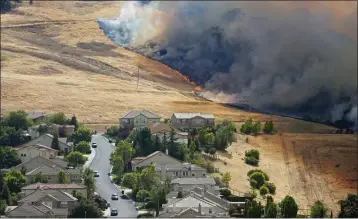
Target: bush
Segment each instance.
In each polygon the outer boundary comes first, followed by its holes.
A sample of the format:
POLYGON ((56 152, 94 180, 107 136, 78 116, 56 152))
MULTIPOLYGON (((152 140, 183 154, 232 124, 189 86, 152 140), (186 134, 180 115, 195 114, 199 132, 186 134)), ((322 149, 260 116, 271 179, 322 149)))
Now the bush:
POLYGON ((249 165, 256 166, 258 166, 259 160, 255 159, 257 158, 251 157, 245 157, 245 163, 249 165))
POLYGON ((89 142, 82 141, 76 144, 75 145, 74 147, 75 151, 78 151, 84 154, 90 154, 91 152, 91 147, 89 143, 89 142))
POLYGON ((228 201, 233 202, 245 202, 246 197, 245 199, 245 197, 241 197, 234 195, 229 195, 227 198, 228 201))
POLYGON ((248 157, 252 157, 258 160, 259 160, 260 156, 260 154, 258 150, 254 149, 247 151, 245 151, 245 156, 248 157))
POLYGON ((276 188, 275 184, 274 183, 266 182, 265 185, 268 189, 270 194, 275 194, 276 188))
POLYGON ((144 201, 145 199, 146 198, 150 196, 150 195, 149 191, 145 190, 141 189, 143 190, 139 190, 136 195, 136 200, 139 201, 144 201))
POLYGON ((231 195, 231 191, 228 189, 221 189, 220 192, 220 194, 224 196, 226 198, 231 195))
POLYGON ((260 188, 265 182, 265 178, 263 174, 258 172, 253 173, 250 177, 250 181, 253 180, 257 181, 256 182, 256 187, 254 188, 260 188))
POLYGON ((258 186, 257 185, 257 181, 253 179, 250 179, 250 186, 253 188, 257 188, 258 186))
POLYGON ((269 177, 265 172, 260 169, 252 169, 254 170, 250 170, 247 174, 248 178, 249 177, 254 173, 256 172, 261 173, 264 175, 265 179, 265 181, 269 181, 269 177))
POLYGON ((181 191, 179 191, 176 198, 183 198, 183 195, 181 191))
POLYGON ((260 188, 260 194, 263 195, 267 195, 265 194, 269 193, 269 189, 264 185, 263 184, 260 188))

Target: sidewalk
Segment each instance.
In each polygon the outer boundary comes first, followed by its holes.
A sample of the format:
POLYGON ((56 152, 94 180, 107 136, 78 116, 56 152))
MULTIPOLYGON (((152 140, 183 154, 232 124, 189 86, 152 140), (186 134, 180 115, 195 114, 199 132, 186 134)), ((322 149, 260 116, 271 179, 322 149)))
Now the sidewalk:
POLYGON ((96 153, 95 149, 91 147, 91 153, 88 157, 87 160, 83 166, 83 169, 85 169, 90 165, 94 158, 96 153))

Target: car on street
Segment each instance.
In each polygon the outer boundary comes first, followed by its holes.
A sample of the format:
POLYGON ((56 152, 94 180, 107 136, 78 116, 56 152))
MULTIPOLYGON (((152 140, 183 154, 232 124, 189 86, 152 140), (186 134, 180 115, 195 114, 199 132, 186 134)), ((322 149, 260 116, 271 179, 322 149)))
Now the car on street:
POLYGON ((116 209, 111 209, 111 216, 118 216, 118 210, 116 209))
POLYGON ((92 144, 92 148, 97 148, 97 143, 93 142, 92 144))
POLYGON ((94 177, 99 177, 99 171, 94 171, 94 177))
POLYGON ((114 200, 118 200, 119 198, 117 193, 113 193, 115 194, 112 194, 111 199, 114 200))

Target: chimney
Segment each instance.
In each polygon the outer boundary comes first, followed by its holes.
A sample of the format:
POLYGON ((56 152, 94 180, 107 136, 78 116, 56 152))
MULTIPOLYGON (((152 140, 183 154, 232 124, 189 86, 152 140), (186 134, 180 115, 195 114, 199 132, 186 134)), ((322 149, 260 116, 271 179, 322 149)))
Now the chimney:
POLYGON ((168 149, 166 149, 166 154, 169 155, 168 149))
POLYGON ((199 214, 201 214, 201 204, 199 202, 198 209, 199 214))

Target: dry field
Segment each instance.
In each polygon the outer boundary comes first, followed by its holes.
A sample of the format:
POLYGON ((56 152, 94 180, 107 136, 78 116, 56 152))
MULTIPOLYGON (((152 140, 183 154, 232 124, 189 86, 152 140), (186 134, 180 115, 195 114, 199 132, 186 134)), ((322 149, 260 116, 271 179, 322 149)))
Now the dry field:
POLYGON ((329 133, 333 127, 282 117, 242 111, 198 98, 192 94, 194 85, 177 72, 164 65, 119 47, 110 41, 99 28, 96 19, 118 17, 121 3, 113 2, 34 1, 32 6, 25 3, 10 13, 1 16, 1 109, 2 115, 11 110, 22 109, 27 111, 40 110, 48 113, 62 111, 69 115, 75 114, 80 121, 98 129, 117 123, 120 116, 129 110, 138 109, 148 109, 163 117, 169 117, 175 111, 189 112, 194 111, 214 113, 218 119, 231 119, 239 124, 250 117, 259 121, 273 120, 282 134, 282 139, 279 135, 271 137, 260 136, 250 139, 250 145, 241 140, 228 149, 233 155, 226 166, 218 161, 216 165, 232 172, 233 178, 231 187, 240 191, 245 191, 250 188, 245 175, 250 168, 241 161, 245 149, 259 146, 263 158, 259 167, 268 172, 272 180, 278 187, 276 196, 280 199, 288 193, 296 197, 302 206, 310 204, 317 198, 325 198, 328 205, 333 206, 331 198, 340 199, 357 184, 357 180, 352 173, 352 166, 357 166, 355 142, 352 136, 336 135, 292 134, 285 133, 329 133), (138 68, 140 76, 139 85, 137 90, 137 78, 138 68), (334 166, 340 164, 339 168, 334 166))
POLYGON ((245 150, 256 149, 260 151, 260 159, 259 168, 266 172, 270 177, 270 181, 274 183, 277 187, 277 192, 274 197, 278 201, 283 199, 285 195, 289 194, 295 198, 299 205, 300 209, 309 209, 315 201, 320 200, 324 202, 335 214, 339 211, 337 201, 345 198, 348 193, 357 193, 357 152, 357 136, 351 135, 341 135, 294 133, 282 133, 272 136, 265 135, 255 136, 248 136, 248 143, 245 135, 238 135, 238 141, 228 148, 228 153, 220 153, 219 160, 214 162, 215 166, 223 170, 231 172, 233 177, 229 187, 235 190, 241 192, 249 191, 250 189, 246 174, 249 170, 254 168, 244 163, 244 159, 245 150))

